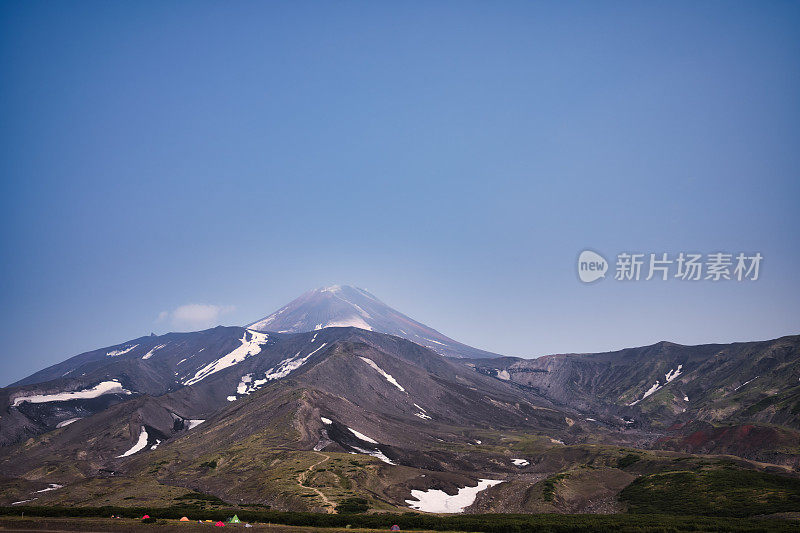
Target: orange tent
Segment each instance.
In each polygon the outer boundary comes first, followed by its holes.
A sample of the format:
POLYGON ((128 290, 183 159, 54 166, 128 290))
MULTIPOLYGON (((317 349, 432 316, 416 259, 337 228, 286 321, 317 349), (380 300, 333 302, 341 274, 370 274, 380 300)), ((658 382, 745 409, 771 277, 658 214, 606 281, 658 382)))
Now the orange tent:
POLYGON ((184 516, 185 517, 182 517, 179 521, 183 522, 187 522, 189 521, 188 517, 184 516))

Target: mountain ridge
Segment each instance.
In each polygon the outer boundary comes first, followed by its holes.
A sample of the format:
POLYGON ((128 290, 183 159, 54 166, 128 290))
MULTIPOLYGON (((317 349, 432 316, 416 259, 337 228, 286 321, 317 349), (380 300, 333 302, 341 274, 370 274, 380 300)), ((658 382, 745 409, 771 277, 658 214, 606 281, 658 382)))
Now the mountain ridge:
POLYGON ((442 355, 453 357, 496 357, 500 354, 472 347, 456 341, 392 308, 364 289, 346 285, 333 285, 311 290, 269 315, 247 325, 247 328, 266 332, 270 331, 295 333, 333 327, 347 326, 376 331, 402 337, 427 347, 442 355))

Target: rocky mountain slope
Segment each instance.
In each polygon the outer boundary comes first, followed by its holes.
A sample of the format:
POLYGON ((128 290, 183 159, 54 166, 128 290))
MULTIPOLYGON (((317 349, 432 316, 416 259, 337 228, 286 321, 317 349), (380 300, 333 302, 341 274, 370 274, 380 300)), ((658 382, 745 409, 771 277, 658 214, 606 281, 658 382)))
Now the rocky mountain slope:
POLYGON ((800 472, 800 397, 800 337, 724 345, 684 346, 668 343, 607 353, 547 356, 539 359, 442 357, 442 353, 465 355, 473 351, 405 317, 402 336, 379 331, 400 325, 403 317, 358 288, 338 287, 310 292, 277 313, 248 327, 219 327, 199 332, 143 337, 74 357, 0 390, 0 505, 25 502, 77 505, 167 505, 198 497, 240 505, 332 512, 339 501, 363 497, 373 509, 437 512, 616 512, 626 509, 624 494, 636 479, 654 480, 637 485, 637 499, 644 487, 658 487, 661 474, 690 469, 710 478, 729 476, 729 470, 792 477, 800 472))
POLYGON ((471 368, 502 381, 514 383, 559 405, 574 408, 598 423, 625 421, 630 427, 669 437, 672 448, 689 451, 700 450, 717 453, 733 453, 755 458, 759 453, 773 449, 787 450, 785 432, 795 435, 800 428, 800 336, 789 336, 769 341, 691 346, 662 342, 650 346, 603 353, 554 355, 531 360, 512 358, 482 359, 466 362, 471 368), (705 447, 676 446, 676 427, 684 433, 697 426, 692 421, 704 422, 705 426, 734 428, 753 424, 783 426, 783 431, 763 431, 764 439, 756 446, 743 440, 738 447, 736 438, 716 447, 706 443, 705 447))
MULTIPOLYGON (((253 470, 251 465, 276 460, 301 465, 311 459, 336 456, 346 464, 351 453, 366 458, 357 460, 359 473, 372 481, 386 506, 401 506, 412 490, 472 485, 478 475, 515 475, 520 468, 506 452, 481 447, 483 438, 499 442, 503 431, 533 435, 547 443, 573 440, 575 422, 549 402, 442 357, 428 349, 401 338, 354 328, 328 328, 314 332, 294 334, 269 334, 265 340, 254 334, 262 349, 240 361, 212 372, 227 355, 178 373, 157 397, 136 390, 132 378, 116 377, 128 393, 114 392, 115 404, 16 445, 0 448, 0 469, 17 480, 47 479, 65 487, 47 498, 76 498, 99 483, 112 485, 110 499, 120 495, 116 480, 158 474, 153 482, 202 490, 230 498, 255 498, 259 503, 288 508, 313 508, 320 502, 300 499, 304 488, 293 481, 297 474, 280 470, 273 483, 290 485, 288 492, 275 489, 265 501, 263 479, 255 484, 252 477, 265 475, 262 469, 253 470)), ((22 411, 32 405, 74 412, 93 398, 51 399, 67 382, 53 379, 43 384, 17 387, 5 392, 10 404, 6 412, 22 411)), ((91 380, 108 379, 110 367, 97 368, 91 380)), ((148 363, 124 364, 125 370, 148 363)), ((242 346, 252 337, 245 329, 242 346)), ((137 357, 133 350, 119 356, 137 357)), ((94 359, 83 363, 94 369, 94 359)))

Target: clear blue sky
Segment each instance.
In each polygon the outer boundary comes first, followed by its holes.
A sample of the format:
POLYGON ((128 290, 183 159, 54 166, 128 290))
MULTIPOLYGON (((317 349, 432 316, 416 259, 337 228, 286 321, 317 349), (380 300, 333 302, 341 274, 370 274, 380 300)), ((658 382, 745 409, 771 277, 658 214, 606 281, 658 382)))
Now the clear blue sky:
POLYGON ((238 325, 260 318, 311 288, 340 282, 363 286, 394 307, 467 344, 512 355, 605 350, 669 340, 694 343, 763 339, 800 332, 800 5, 796 2, 10 2, 0 5, 0 385, 83 351, 182 326, 175 310, 192 303, 215 306, 208 320, 238 325), (765 257, 760 280, 754 283, 621 283, 608 279, 587 287, 576 280, 576 255, 586 247, 603 252, 760 251, 765 257))

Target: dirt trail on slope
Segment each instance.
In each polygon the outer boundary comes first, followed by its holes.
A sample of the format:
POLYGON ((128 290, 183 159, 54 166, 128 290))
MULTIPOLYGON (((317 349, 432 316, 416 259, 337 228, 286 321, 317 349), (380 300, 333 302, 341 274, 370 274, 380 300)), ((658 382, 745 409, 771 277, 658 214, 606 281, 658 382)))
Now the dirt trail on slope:
POLYGON ((328 499, 322 491, 314 487, 307 486, 303 485, 304 481, 307 479, 309 474, 319 465, 330 459, 330 456, 314 451, 319 455, 323 457, 323 459, 313 464, 307 469, 299 474, 297 479, 302 489, 303 488, 313 490, 323 501, 327 513, 335 513, 335 506, 333 502, 328 499))

